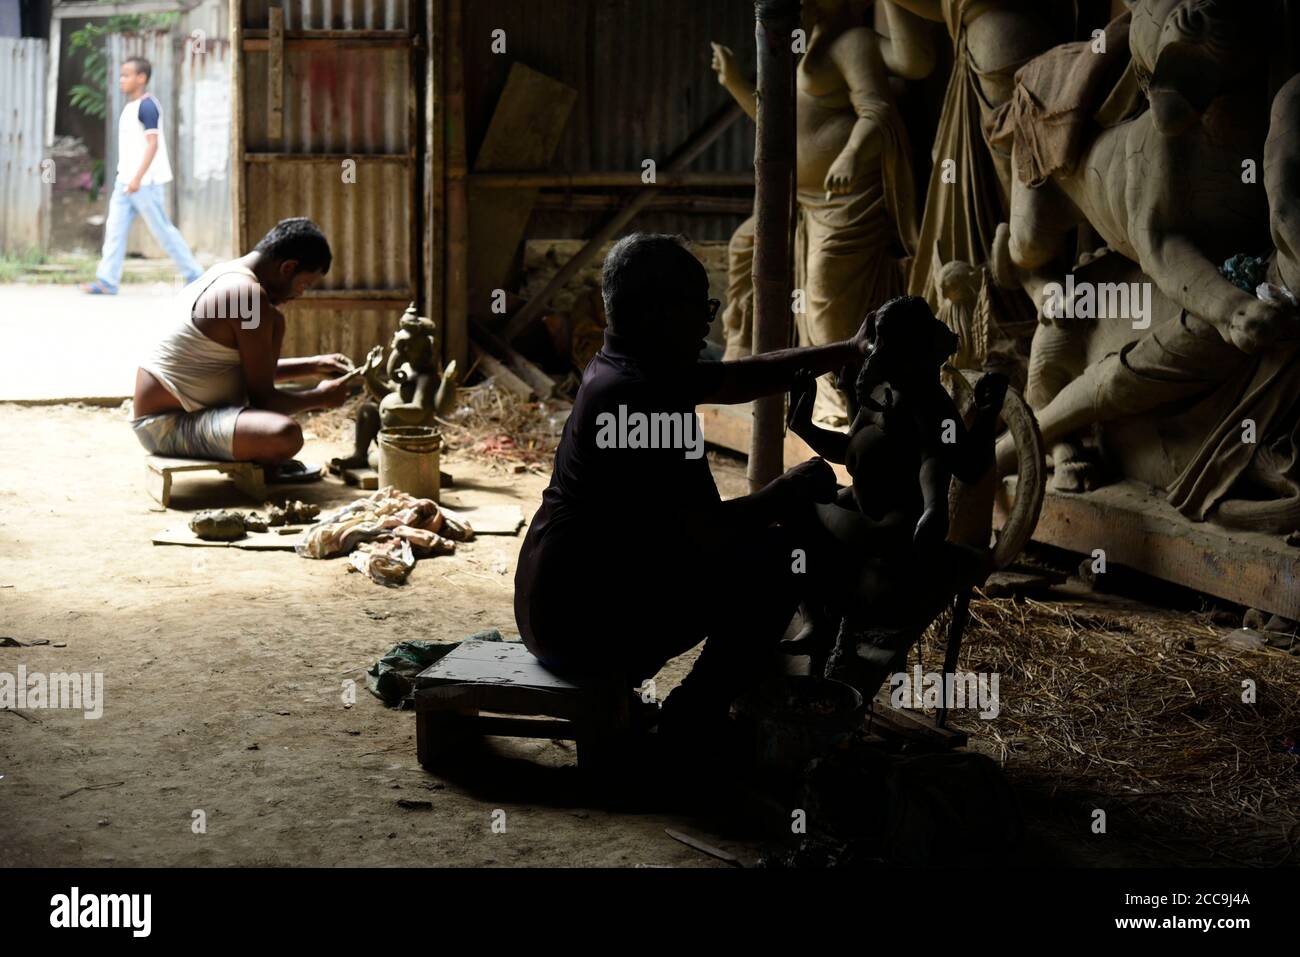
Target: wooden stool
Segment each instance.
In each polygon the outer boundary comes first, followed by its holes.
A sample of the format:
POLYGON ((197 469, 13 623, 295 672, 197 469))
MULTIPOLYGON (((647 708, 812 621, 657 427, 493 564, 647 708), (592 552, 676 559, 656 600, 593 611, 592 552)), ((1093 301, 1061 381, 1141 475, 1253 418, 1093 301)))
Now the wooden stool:
POLYGON ((178 458, 148 455, 146 459, 149 494, 164 507, 169 507, 173 477, 177 472, 217 471, 226 474, 232 479, 239 490, 259 504, 266 500, 267 494, 263 469, 258 463, 178 458))
POLYGON ((458 746, 478 735, 491 735, 570 740, 576 741, 579 766, 589 767, 598 762, 612 744, 631 731, 638 702, 634 690, 609 684, 580 686, 545 669, 521 642, 498 642, 472 638, 418 675, 415 692, 418 760, 429 769, 458 746))

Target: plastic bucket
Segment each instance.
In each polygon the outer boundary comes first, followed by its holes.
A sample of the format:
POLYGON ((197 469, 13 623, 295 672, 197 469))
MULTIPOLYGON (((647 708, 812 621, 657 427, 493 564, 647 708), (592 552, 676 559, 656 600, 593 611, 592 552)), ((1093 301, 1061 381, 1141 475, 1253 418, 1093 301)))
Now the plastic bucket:
POLYGON ((437 429, 421 426, 404 426, 381 429, 378 436, 378 480, 380 487, 391 486, 416 497, 437 500, 440 492, 440 456, 441 436, 437 429))

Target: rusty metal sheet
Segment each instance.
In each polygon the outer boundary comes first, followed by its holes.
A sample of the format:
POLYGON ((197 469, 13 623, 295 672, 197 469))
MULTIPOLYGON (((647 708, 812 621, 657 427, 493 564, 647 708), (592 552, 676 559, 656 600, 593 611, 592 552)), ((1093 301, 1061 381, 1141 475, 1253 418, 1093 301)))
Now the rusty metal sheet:
POLYGON ((43 247, 48 204, 49 185, 42 180, 48 41, 40 39, 2 37, 0 41, 0 253, 20 254, 43 247))

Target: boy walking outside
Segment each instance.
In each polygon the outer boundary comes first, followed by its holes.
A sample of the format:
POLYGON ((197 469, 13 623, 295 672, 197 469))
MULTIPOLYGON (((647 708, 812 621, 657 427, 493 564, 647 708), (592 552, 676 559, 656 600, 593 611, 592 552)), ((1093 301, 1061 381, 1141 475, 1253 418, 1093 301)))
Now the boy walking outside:
POLYGON ((159 101, 146 90, 152 71, 149 61, 139 56, 124 61, 120 71, 119 86, 127 100, 118 122, 118 165, 106 223, 102 257, 96 271, 96 281, 82 286, 84 292, 99 295, 116 295, 119 286, 130 227, 137 214, 142 216, 156 239, 178 266, 187 284, 198 278, 203 272, 178 229, 170 222, 165 209, 164 185, 173 179, 162 127, 163 122, 159 101))

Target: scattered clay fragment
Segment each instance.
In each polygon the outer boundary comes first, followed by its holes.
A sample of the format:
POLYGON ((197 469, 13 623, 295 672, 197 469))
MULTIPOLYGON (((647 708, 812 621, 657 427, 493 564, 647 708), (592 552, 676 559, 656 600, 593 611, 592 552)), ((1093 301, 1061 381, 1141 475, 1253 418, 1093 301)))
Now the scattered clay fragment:
POLYGON ((203 510, 194 515, 189 524, 191 531, 199 538, 208 541, 232 541, 244 537, 246 529, 243 515, 238 512, 222 510, 203 510))

